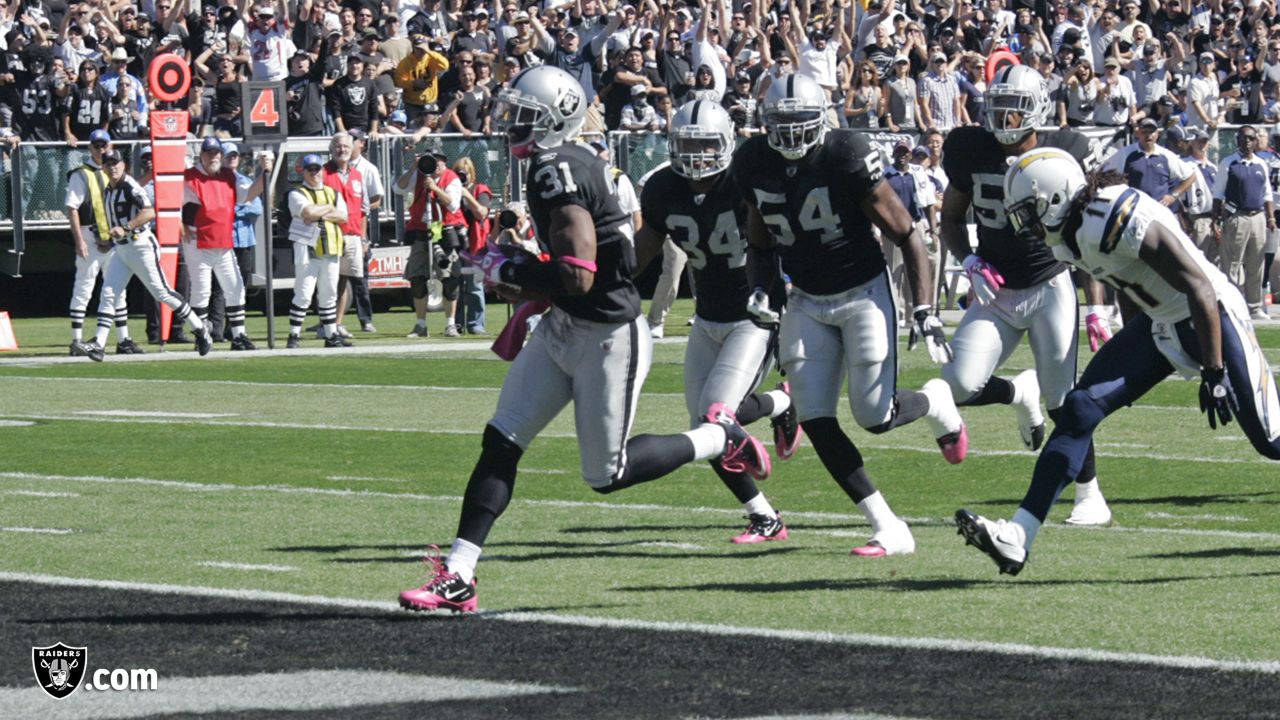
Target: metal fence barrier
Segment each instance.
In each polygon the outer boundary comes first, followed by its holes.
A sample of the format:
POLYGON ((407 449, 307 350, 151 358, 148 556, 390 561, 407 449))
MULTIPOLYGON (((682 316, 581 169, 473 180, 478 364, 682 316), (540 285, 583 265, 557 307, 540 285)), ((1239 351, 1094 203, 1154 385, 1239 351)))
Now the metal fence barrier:
MULTIPOLYGON (((58 142, 24 142, 6 156, 0 180, 0 233, 12 230, 12 238, 0 240, 0 260, 0 271, 16 275, 17 259, 24 249, 23 231, 68 228, 63 208, 69 172, 80 165, 88 155, 87 143, 74 148, 58 142)), ((503 137, 448 135, 430 135, 415 145, 408 144, 406 136, 384 135, 369 142, 365 154, 380 170, 387 190, 382 212, 380 234, 386 241, 403 239, 404 213, 411 199, 391 192, 391 185, 417 155, 430 149, 443 151, 451 164, 461 157, 469 157, 476 168, 476 179, 492 188, 495 207, 523 197, 523 163, 513 162, 503 137)), ((612 161, 635 182, 668 160, 667 147, 663 134, 618 131, 607 134, 612 161)), ((1119 147, 1130 141, 1130 134, 1109 128, 1079 128, 1091 137, 1101 158, 1108 149, 1119 147)), ((1234 151, 1234 130, 1239 126, 1221 126, 1208 152, 1214 161, 1234 151)), ((871 141, 889 157, 892 144, 902 140, 918 143, 918 133, 889 133, 871 130, 871 141)), ((134 161, 144 140, 116 141, 115 147, 134 161)), ((194 162, 201 139, 188 140, 188 155, 194 162)), ((328 137, 306 139, 327 143, 328 137)), ((298 180, 290 170, 289 183, 298 180)))

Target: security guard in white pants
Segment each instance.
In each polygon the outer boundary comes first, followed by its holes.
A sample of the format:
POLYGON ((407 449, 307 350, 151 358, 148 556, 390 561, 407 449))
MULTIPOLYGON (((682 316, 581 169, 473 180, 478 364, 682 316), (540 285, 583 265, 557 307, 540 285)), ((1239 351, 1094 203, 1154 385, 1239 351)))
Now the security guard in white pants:
POLYGON ((207 329, 188 304, 168 286, 159 264, 159 245, 147 225, 155 218, 155 211, 146 192, 140 184, 126 174, 126 163, 118 153, 111 151, 101 156, 102 169, 109 180, 103 197, 106 225, 104 235, 114 247, 114 255, 104 274, 96 338, 87 343, 78 340, 72 343, 72 354, 87 357, 100 363, 104 357, 103 346, 114 323, 116 302, 132 276, 136 274, 156 300, 169 306, 180 321, 188 321, 194 330, 198 353, 203 356, 209 352, 212 342, 207 329))
POLYGON ((347 219, 347 207, 342 195, 323 183, 323 157, 313 153, 302 157, 303 184, 289 193, 288 202, 292 217, 288 235, 294 246, 295 274, 295 292, 290 311, 290 329, 286 348, 300 348, 300 333, 314 293, 327 347, 349 347, 353 343, 336 332, 337 314, 336 306, 340 258, 343 254, 344 240, 342 225, 347 219))
POLYGON ((1263 247, 1266 241, 1266 231, 1275 229, 1276 223, 1267 164, 1254 153, 1259 132, 1251 126, 1243 126, 1235 133, 1238 151, 1220 161, 1214 189, 1214 214, 1223 230, 1219 267, 1243 292, 1253 319, 1268 319, 1263 307, 1262 289, 1263 279, 1263 247))

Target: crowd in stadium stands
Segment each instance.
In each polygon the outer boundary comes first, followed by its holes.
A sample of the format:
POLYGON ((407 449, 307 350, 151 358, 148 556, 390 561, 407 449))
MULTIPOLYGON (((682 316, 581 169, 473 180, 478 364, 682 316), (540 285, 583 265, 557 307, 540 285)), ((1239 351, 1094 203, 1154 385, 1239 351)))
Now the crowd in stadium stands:
MULTIPOLYGON (((937 155, 942 145, 924 134, 982 122, 987 60, 1006 51, 1043 74, 1054 109, 1051 122, 1066 126, 1174 129, 1160 138, 1188 159, 1163 174, 1181 179, 1195 162, 1213 188, 1210 163, 1192 158, 1196 138, 1215 139, 1219 125, 1258 125, 1262 151, 1280 119, 1280 13, 1270 0, 1092 0, 1069 2, 1006 0, 817 0, 637 0, 541 0, 528 5, 512 0, 274 0, 86 0, 0 0, 0 137, 11 146, 23 140, 84 144, 95 130, 106 129, 114 140, 146 137, 148 111, 188 108, 194 136, 242 137, 241 97, 247 80, 284 81, 291 136, 324 136, 354 130, 370 136, 443 133, 488 134, 494 95, 523 67, 552 63, 576 77, 592 101, 584 131, 664 131, 677 107, 690 99, 712 99, 725 105, 743 137, 760 132, 757 104, 770 84, 792 72, 812 77, 830 96, 830 125, 915 134, 912 160, 945 184, 937 155), (186 101, 166 104, 149 97, 145 77, 151 59, 167 51, 189 59, 194 78, 186 101)), ((1149 156, 1150 134, 1140 153, 1149 156)))
POLYGON ((577 77, 595 103, 586 130, 662 130, 674 107, 703 94, 722 100, 746 134, 758 127, 753 105, 775 78, 794 72, 812 76, 832 96, 832 124, 868 128, 945 130, 981 119, 986 57, 1005 49, 1044 73, 1062 125, 1134 125, 1144 117, 1212 130, 1220 123, 1273 123, 1280 118, 1280 38, 1271 38, 1277 7, 1269 0, 1243 5, 1235 0, 1119 0, 1005 6, 1005 0, 872 0, 867 7, 844 0, 708 3, 676 0, 538 2, 525 5, 509 0, 281 0, 266 4, 244 0, 88 0, 6 0, 0 9, 0 123, 24 140, 84 142, 94 128, 108 129, 116 140, 144 136, 148 111, 160 105, 147 95, 146 68, 156 54, 175 51, 190 60, 194 75, 187 106, 195 134, 241 135, 240 98, 245 80, 284 80, 292 135, 311 136, 358 128, 371 134, 412 132, 420 128, 469 134, 489 131, 488 108, 495 91, 521 67, 554 63, 577 77))

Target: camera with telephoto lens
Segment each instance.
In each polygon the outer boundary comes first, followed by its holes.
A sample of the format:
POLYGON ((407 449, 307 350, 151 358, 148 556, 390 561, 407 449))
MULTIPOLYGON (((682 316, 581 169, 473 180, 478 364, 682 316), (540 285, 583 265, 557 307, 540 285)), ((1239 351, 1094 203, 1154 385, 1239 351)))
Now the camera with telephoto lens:
POLYGON ((439 245, 432 245, 433 262, 442 274, 447 274, 452 270, 453 266, 458 260, 458 255, 456 250, 451 250, 447 251, 439 245))
POLYGON ((419 157, 417 161, 418 171, 425 175, 434 175, 438 167, 439 161, 434 155, 428 153, 419 157))
POLYGON ((518 218, 515 212, 511 210, 502 210, 498 216, 498 224, 500 229, 506 230, 515 228, 518 222, 518 218))
POLYGON ((458 171, 457 174, 462 185, 466 186, 470 184, 470 179, 468 173, 465 171, 458 171))

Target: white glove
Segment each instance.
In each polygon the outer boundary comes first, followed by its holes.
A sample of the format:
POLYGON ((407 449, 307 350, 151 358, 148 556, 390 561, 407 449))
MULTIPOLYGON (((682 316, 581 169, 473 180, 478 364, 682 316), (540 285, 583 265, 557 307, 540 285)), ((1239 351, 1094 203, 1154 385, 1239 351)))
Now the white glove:
POLYGON ((978 256, 971 254, 963 259, 962 266, 968 276, 975 298, 979 304, 984 306, 994 301, 997 292, 1003 285, 1005 280, 995 267, 978 256))
POLYGON ((923 339, 931 359, 935 364, 944 364, 951 361, 954 356, 952 349, 947 341, 940 318, 930 312, 932 308, 929 304, 914 307, 913 315, 914 323, 913 334, 923 339))
POLYGON ((777 324, 780 320, 779 314, 771 309, 768 294, 761 288, 756 288, 749 298, 746 308, 749 313, 759 321, 765 324, 777 324))

